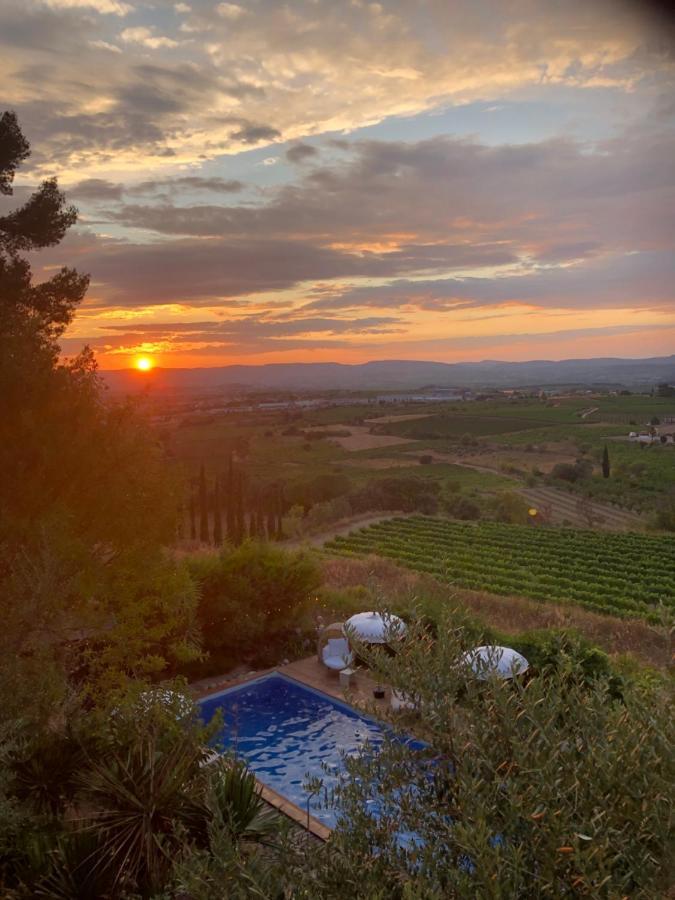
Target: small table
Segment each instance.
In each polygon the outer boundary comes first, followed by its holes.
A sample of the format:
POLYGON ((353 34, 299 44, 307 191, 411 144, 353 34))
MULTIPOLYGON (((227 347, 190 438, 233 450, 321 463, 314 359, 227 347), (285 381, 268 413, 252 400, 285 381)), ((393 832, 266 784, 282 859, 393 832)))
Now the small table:
POLYGON ((352 680, 355 675, 357 670, 355 668, 347 667, 339 671, 339 681, 342 688, 348 689, 352 684, 352 680))

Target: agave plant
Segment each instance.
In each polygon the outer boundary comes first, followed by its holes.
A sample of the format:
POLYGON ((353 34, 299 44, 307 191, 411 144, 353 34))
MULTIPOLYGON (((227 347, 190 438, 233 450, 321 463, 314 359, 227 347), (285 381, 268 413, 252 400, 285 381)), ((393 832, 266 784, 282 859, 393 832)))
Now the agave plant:
POLYGON ((83 762, 84 756, 79 743, 70 732, 57 733, 41 737, 40 741, 35 743, 16 752, 10 762, 12 781, 12 792, 21 800, 28 801, 37 813, 54 817, 60 814, 74 795, 76 784, 76 774, 83 762))
POLYGON ((122 884, 115 886, 113 874, 108 868, 96 864, 102 851, 98 835, 90 830, 79 829, 59 836, 55 845, 48 853, 48 858, 44 861, 47 874, 30 886, 30 897, 35 898, 50 898, 50 900, 112 900, 120 895, 122 884))
POLYGON ((161 888, 173 864, 184 848, 194 842, 204 845, 207 841, 208 822, 211 816, 203 801, 204 785, 204 750, 189 732, 179 737, 168 746, 162 745, 156 732, 150 732, 125 748, 115 750, 108 759, 94 759, 82 777, 82 798, 92 811, 88 817, 87 828, 98 837, 100 850, 93 868, 112 872, 115 889, 126 880, 144 895, 161 888))
POLYGON ((213 826, 226 829, 234 841, 245 840, 253 840, 263 842, 278 828, 278 820, 271 808, 263 800, 254 775, 240 761, 218 760, 211 769, 206 797, 208 806, 213 818, 213 826))

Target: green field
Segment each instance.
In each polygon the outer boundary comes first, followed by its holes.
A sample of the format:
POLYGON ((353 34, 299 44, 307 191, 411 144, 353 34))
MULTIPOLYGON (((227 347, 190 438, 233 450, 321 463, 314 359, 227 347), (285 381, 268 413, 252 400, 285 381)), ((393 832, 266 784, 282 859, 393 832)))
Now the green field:
POLYGON ((547 529, 487 522, 477 524, 417 516, 409 518, 393 518, 326 543, 326 550, 342 555, 377 555, 392 558, 406 566, 427 573, 450 584, 505 595, 517 595, 543 601, 573 603, 598 612, 621 616, 642 617, 655 622, 662 621, 661 603, 671 612, 675 607, 675 539, 664 536, 651 536, 565 529, 547 529))
POLYGON ((419 419, 391 423, 381 427, 384 433, 415 439, 440 439, 452 437, 460 437, 467 433, 475 437, 519 431, 546 426, 546 419, 525 416, 499 415, 467 415, 450 411, 445 413, 434 415, 419 419))

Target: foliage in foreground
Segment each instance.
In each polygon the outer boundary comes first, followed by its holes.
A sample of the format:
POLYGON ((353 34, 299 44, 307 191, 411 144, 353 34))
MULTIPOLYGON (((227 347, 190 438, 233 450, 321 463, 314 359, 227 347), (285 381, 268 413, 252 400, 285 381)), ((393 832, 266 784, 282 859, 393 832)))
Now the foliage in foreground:
POLYGON ((619 701, 604 676, 590 677, 569 653, 562 663, 545 666, 527 682, 478 681, 456 664, 465 642, 448 618, 435 641, 418 623, 395 658, 370 653, 369 660, 382 679, 404 691, 417 707, 400 725, 423 733, 430 745, 426 763, 399 741, 391 740, 379 755, 346 761, 352 777, 336 793, 344 819, 317 861, 300 874, 305 896, 371 898, 514 898, 609 897, 654 898, 665 895, 672 837, 673 727, 666 698, 658 692, 628 687, 619 701))
MULTIPOLYGON (((255 882, 257 870, 268 872, 258 858, 262 846, 275 846, 279 821, 263 803, 254 779, 239 763, 209 757, 208 740, 214 728, 204 729, 186 710, 186 701, 178 695, 156 693, 123 701, 104 718, 91 714, 77 716, 76 725, 3 745, 6 776, 1 786, 3 812, 13 812, 0 823, 0 884, 3 896, 64 898, 111 898, 173 896, 181 883, 208 884, 217 874, 231 883, 234 896, 247 896, 240 886, 255 882)), ((182 896, 207 896, 199 891, 182 896)))

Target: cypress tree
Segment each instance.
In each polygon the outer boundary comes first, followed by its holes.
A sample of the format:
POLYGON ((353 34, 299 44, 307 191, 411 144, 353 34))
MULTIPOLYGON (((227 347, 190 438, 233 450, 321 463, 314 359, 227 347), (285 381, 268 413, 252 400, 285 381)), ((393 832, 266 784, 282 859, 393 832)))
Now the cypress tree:
POLYGON ((240 468, 236 481, 236 505, 235 509, 236 527, 236 543, 240 543, 246 538, 246 521, 244 499, 244 475, 240 468))
POLYGON ((237 538, 236 503, 236 489, 234 481, 234 471, 232 455, 230 454, 227 478, 226 525, 227 535, 228 540, 234 544, 238 543, 237 538))
POLYGON ((215 546, 220 547, 223 542, 222 519, 221 499, 220 490, 220 482, 218 477, 216 476, 214 488, 214 515, 213 538, 213 542, 215 546))
POLYGON ((607 445, 605 444, 603 452, 602 463, 602 470, 604 478, 609 478, 611 469, 610 464, 609 454, 607 445))
POLYGON ((197 536, 196 523, 196 514, 194 494, 195 493, 191 492, 189 506, 190 528, 190 536, 191 540, 195 541, 197 536))
POLYGON ((283 485, 278 488, 276 509, 277 515, 276 540, 283 540, 283 523, 284 501, 283 485))
POLYGON ((209 543, 208 512, 208 502, 206 480, 204 465, 202 464, 200 469, 199 488, 199 515, 200 519, 199 530, 199 538, 202 543, 209 543))

